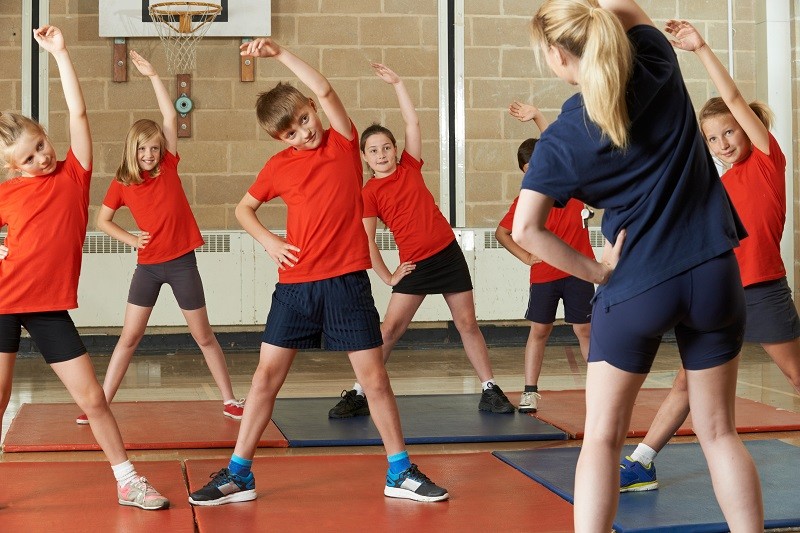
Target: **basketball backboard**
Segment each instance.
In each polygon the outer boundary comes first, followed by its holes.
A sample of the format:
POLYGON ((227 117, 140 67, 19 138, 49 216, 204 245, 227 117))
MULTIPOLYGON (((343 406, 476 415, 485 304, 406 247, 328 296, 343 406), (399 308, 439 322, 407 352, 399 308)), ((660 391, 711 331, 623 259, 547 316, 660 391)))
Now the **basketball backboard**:
MULTIPOLYGON (((222 6, 222 10, 204 36, 209 37, 252 37, 269 36, 271 32, 271 11, 270 0, 203 0, 222 6)), ((150 6, 165 0, 99 0, 99 37, 159 37, 148 11, 150 6)))

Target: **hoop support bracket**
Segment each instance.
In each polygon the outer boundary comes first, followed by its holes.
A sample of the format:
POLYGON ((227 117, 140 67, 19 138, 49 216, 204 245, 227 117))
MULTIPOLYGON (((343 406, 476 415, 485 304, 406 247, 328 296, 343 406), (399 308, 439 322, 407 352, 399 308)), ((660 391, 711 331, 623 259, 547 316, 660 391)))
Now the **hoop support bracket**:
POLYGON ((177 91, 178 97, 175 102, 175 106, 178 113, 178 138, 184 138, 191 137, 191 111, 193 106, 191 98, 191 74, 177 74, 176 79, 177 91))
POLYGON ((125 38, 114 38, 113 51, 113 82, 127 82, 127 68, 128 62, 127 43, 125 38))
MULTIPOLYGON (((255 58, 251 56, 240 56, 240 82, 254 82, 255 78, 255 58)), ((252 41, 252 38, 243 38, 241 42, 244 44, 252 41)))

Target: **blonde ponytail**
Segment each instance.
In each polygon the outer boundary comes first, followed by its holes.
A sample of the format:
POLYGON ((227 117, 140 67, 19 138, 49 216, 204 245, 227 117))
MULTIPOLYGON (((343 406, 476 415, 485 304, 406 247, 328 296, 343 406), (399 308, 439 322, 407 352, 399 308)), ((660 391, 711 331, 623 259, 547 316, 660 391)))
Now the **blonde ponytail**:
POLYGON ((630 122, 626 98, 626 91, 633 67, 633 51, 629 40, 618 18, 612 13, 601 8, 596 0, 547 0, 532 19, 530 28, 534 45, 539 51, 551 46, 557 46, 580 59, 580 86, 587 115, 616 147, 623 149, 628 146, 630 122))

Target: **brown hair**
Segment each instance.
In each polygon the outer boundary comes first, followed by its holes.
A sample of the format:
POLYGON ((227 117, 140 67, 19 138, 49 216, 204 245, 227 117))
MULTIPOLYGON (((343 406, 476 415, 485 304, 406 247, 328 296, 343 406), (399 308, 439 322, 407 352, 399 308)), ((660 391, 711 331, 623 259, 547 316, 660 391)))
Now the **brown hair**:
POLYGON ((362 132, 360 140, 360 149, 362 153, 364 153, 366 140, 371 136, 377 134, 385 134, 396 148, 396 140, 391 131, 387 128, 377 123, 373 123, 362 132))
MULTIPOLYGON (((162 128, 155 122, 149 119, 140 119, 131 126, 126 137, 122 161, 117 171, 115 179, 124 185, 140 184, 144 181, 139 167, 137 154, 139 146, 155 138, 159 140, 162 160, 166 151, 166 140, 162 128)), ((160 163, 149 174, 154 177, 160 173, 160 163)))
POLYGON ((46 131, 38 122, 18 113, 10 112, 2 112, 0 115, 0 151, 6 168, 12 167, 11 155, 16 144, 24 132, 36 132, 46 136, 46 131))
MULTIPOLYGON (((698 113, 698 120, 702 131, 703 122, 714 117, 727 114, 732 115, 730 109, 721 97, 713 97, 706 102, 698 113)), ((771 127, 773 114, 769 107, 762 102, 754 101, 748 105, 768 131, 771 127)))
POLYGON ((529 138, 522 142, 518 148, 517 153, 517 157, 518 163, 520 170, 523 170, 524 166, 529 163, 536 145, 539 139, 533 138, 529 138))
POLYGON ((298 109, 309 103, 309 99, 296 88, 288 84, 281 82, 269 91, 259 94, 256 104, 256 112, 259 123, 264 130, 273 137, 277 139, 280 133, 288 129, 294 120, 298 109))

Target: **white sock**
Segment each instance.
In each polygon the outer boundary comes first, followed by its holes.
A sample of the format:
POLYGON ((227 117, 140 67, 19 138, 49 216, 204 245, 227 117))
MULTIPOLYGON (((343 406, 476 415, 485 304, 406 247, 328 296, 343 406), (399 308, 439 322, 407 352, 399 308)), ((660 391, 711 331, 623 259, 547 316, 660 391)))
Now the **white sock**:
POLYGON ((484 382, 482 382, 482 389, 483 391, 487 390, 490 386, 494 386, 495 382, 493 377, 490 378, 490 379, 484 382))
POLYGON ((126 460, 125 462, 111 466, 116 480, 121 485, 125 485, 137 477, 136 471, 130 460, 126 460))
POLYGON ((658 452, 657 452, 647 445, 643 443, 639 443, 634 451, 630 456, 632 460, 642 463, 645 467, 652 463, 656 456, 658 452))
POLYGON ((357 382, 355 382, 353 388, 356 392, 358 396, 360 396, 364 397, 365 395, 364 391, 360 384, 357 382))

